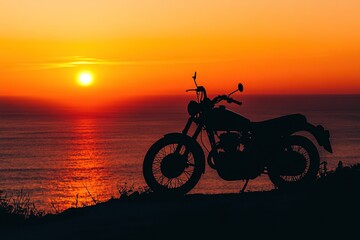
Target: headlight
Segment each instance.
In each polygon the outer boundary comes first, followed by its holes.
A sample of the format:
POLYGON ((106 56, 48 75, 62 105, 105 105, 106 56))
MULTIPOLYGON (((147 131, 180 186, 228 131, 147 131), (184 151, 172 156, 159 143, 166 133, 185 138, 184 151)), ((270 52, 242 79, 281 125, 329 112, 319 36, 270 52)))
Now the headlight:
POLYGON ((189 115, 193 116, 199 113, 200 112, 200 108, 199 103, 196 103, 198 102, 192 100, 192 101, 189 102, 188 107, 188 111, 189 115))

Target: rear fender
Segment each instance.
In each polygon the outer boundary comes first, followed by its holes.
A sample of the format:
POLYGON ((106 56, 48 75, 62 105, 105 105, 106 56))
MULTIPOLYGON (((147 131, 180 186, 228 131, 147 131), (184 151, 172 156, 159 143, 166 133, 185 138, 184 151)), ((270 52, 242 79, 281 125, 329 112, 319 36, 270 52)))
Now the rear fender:
POLYGON ((331 153, 333 152, 331 144, 329 138, 330 138, 330 134, 328 130, 325 130, 323 126, 321 125, 319 125, 315 126, 309 123, 307 123, 304 130, 312 134, 315 138, 320 146, 321 146, 327 151, 331 153))
POLYGON ((180 139, 192 145, 193 145, 194 149, 198 154, 200 157, 200 159, 198 159, 200 164, 200 167, 203 173, 205 173, 205 157, 204 152, 199 144, 196 140, 185 134, 181 133, 170 133, 163 135, 167 138, 173 138, 180 139))

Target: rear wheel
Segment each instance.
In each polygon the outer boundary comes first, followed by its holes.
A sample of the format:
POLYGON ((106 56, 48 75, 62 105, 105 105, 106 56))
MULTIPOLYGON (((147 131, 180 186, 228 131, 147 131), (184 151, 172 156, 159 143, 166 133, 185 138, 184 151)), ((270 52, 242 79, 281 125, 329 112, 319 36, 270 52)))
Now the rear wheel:
POLYGON ((269 164, 268 169, 269 177, 275 186, 279 188, 287 188, 300 187, 305 186, 314 182, 316 178, 319 168, 319 162, 320 164, 319 155, 317 149, 311 141, 305 137, 301 136, 294 135, 289 137, 282 151, 274 157, 273 161, 269 164))
POLYGON ((187 193, 196 185, 200 178, 202 173, 201 164, 201 153, 196 145, 187 139, 181 136, 173 136, 169 137, 164 137, 153 144, 146 154, 143 165, 143 174, 146 182, 151 189, 155 192, 174 195, 182 195, 187 193))

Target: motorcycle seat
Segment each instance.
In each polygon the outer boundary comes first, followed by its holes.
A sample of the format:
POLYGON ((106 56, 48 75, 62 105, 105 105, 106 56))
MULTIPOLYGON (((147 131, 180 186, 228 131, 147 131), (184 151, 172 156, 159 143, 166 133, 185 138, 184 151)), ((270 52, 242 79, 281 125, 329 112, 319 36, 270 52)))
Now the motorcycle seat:
POLYGON ((274 130, 295 126, 300 126, 308 122, 305 116, 301 114, 291 114, 267 120, 258 122, 252 122, 251 125, 255 128, 259 129, 259 128, 263 129, 264 128, 270 130, 274 130))

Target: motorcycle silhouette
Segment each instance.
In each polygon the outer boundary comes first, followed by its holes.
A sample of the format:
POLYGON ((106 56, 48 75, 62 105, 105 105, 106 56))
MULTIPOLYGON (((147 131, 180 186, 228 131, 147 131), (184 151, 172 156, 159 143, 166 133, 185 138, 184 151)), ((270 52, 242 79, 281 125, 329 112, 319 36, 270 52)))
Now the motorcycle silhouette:
POLYGON ((196 71, 193 77, 196 88, 186 90, 196 92, 197 101, 189 101, 187 109, 190 116, 182 133, 169 133, 154 143, 147 152, 143 164, 143 173, 145 181, 152 190, 157 193, 183 195, 190 191, 198 182, 201 176, 205 171, 205 154, 197 139, 202 132, 206 132, 211 148, 208 152, 207 161, 208 165, 215 170, 222 179, 230 181, 237 180, 246 180, 243 191, 249 180, 257 177, 264 173, 268 175, 273 184, 278 188, 288 188, 304 186, 313 182, 316 178, 319 170, 320 160, 317 148, 310 139, 294 133, 305 131, 314 136, 318 144, 332 154, 332 149, 329 139, 329 131, 325 130, 321 125, 315 126, 309 123, 303 114, 292 114, 260 122, 254 122, 228 109, 224 105, 216 106, 223 101, 239 105, 243 104, 230 96, 238 91, 243 92, 243 85, 239 82, 238 89, 227 95, 219 95, 212 99, 208 98, 205 88, 196 84, 196 71), (192 137, 188 135, 192 124, 197 125, 192 137))

